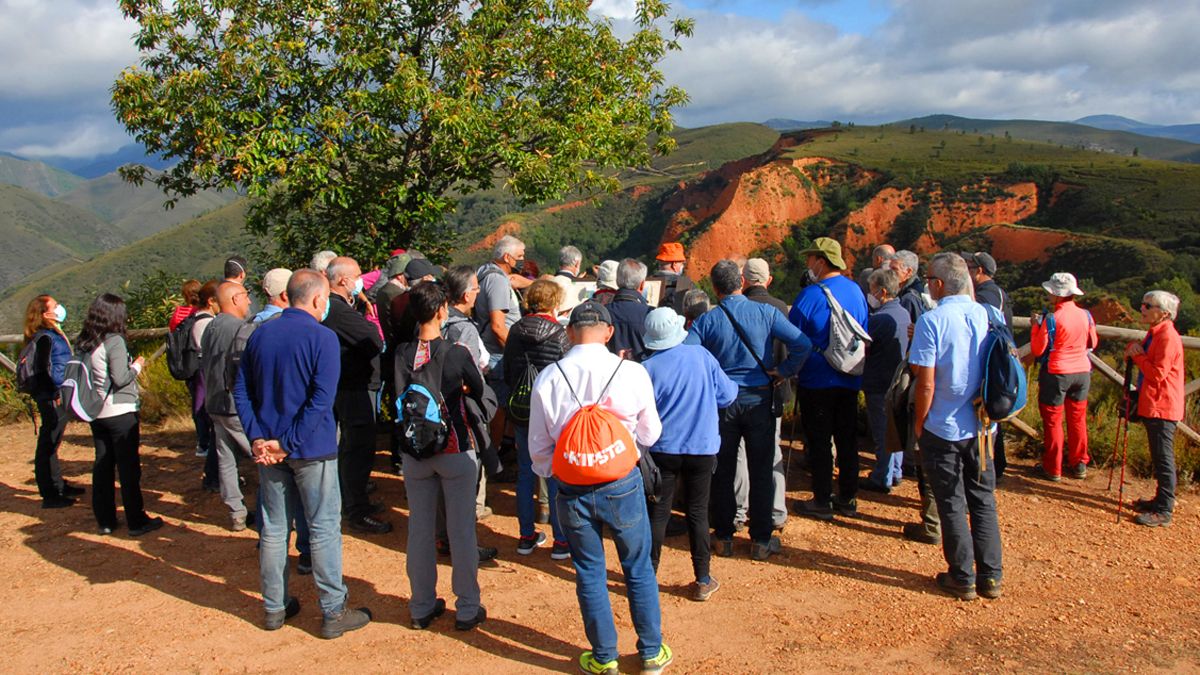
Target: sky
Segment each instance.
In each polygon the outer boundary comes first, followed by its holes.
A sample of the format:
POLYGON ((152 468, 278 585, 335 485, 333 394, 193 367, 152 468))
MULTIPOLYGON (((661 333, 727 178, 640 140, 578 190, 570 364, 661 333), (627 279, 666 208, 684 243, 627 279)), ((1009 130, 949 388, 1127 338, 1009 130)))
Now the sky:
MULTIPOLYGON (((689 92, 690 104, 675 112, 676 122, 685 128, 732 121, 764 121, 771 118, 854 121, 865 125, 936 113, 988 118, 1070 120, 1094 114, 1118 114, 1154 124, 1200 123, 1200 43, 1194 32, 1200 24, 1200 0, 688 0, 671 2, 671 15, 695 19, 695 34, 661 64, 667 80, 689 92)), ((131 37, 136 27, 121 16, 116 0, 0 0, 0 150, 28 157, 88 157, 110 152, 131 141, 111 114, 108 90, 121 69, 138 61, 131 37)), ((592 11, 611 18, 619 30, 633 16, 635 0, 593 0, 592 11)))

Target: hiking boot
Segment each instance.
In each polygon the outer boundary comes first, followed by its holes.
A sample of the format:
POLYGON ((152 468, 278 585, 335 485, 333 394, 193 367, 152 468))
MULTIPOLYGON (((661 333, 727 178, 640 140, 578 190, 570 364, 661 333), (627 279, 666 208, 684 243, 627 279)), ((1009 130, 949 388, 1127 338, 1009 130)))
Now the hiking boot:
POLYGON ((480 521, 485 520, 495 514, 493 510, 490 506, 485 505, 481 508, 477 508, 476 513, 476 518, 477 522, 480 521))
POLYGON ((765 561, 772 555, 779 553, 781 550, 781 543, 779 537, 773 536, 765 542, 754 542, 751 547, 751 551, 750 555, 753 560, 760 561, 765 561))
POLYGON ((570 548, 568 542, 555 540, 553 544, 550 556, 552 560, 567 560, 571 558, 570 548))
POLYGON ((138 537, 161 528, 164 523, 163 519, 160 517, 154 517, 148 519, 144 524, 136 528, 130 528, 129 535, 134 537, 138 537))
POLYGON ((289 597, 283 610, 265 612, 264 621, 263 626, 265 630, 271 631, 280 629, 284 624, 286 620, 295 616, 300 612, 300 603, 296 597, 289 597))
POLYGON ((486 609, 481 605, 473 618, 465 620, 456 619, 455 624, 455 629, 459 631, 468 631, 473 629, 484 622, 487 617, 486 609))
POLYGON ((659 653, 650 659, 643 659, 641 672, 645 675, 651 675, 661 673, 673 660, 673 654, 670 648, 664 642, 660 647, 659 653))
POLYGON ((370 515, 364 515, 356 518, 349 519, 348 524, 351 530, 365 534, 385 534, 390 533, 393 529, 391 523, 377 519, 370 515))
POLYGON ((860 479, 858 485, 858 489, 872 492, 886 494, 890 494, 893 489, 889 486, 883 485, 872 480, 869 477, 860 479))
POLYGON ((614 660, 606 662, 600 662, 594 656, 592 651, 584 651, 579 658, 579 666, 581 671, 590 675, 619 675, 618 661, 614 660))
POLYGON ((79 497, 85 494, 86 490, 82 487, 76 486, 64 481, 62 490, 61 491, 61 495, 68 498, 79 497))
POLYGON ((479 563, 485 562, 493 560, 498 556, 498 548, 486 546, 477 546, 479 563))
POLYGON ((733 557, 733 550, 732 539, 721 539, 713 538, 713 553, 718 556, 723 557, 733 557))
POLYGON ((55 496, 42 500, 42 509, 53 509, 70 507, 77 502, 74 498, 62 496, 55 496))
POLYGON ((1080 463, 1067 470, 1066 476, 1073 479, 1084 479, 1087 475, 1087 465, 1084 463, 1080 463))
POLYGON ((413 617, 411 621, 411 627, 415 630, 424 630, 430 626, 432 622, 444 614, 446 609, 446 604, 445 600, 441 598, 437 598, 435 602, 435 606, 431 613, 424 617, 413 617))
POLYGON ((1134 522, 1140 525, 1151 527, 1161 527, 1170 525, 1172 520, 1172 514, 1168 512, 1156 511, 1150 511, 1141 514, 1134 518, 1134 522))
POLYGON ((717 591, 720 587, 718 580, 714 577, 710 577, 708 583, 694 582, 691 600, 698 602, 703 602, 708 600, 711 595, 717 591))
POLYGON ((834 516, 833 508, 831 502, 820 502, 814 499, 793 502, 793 511, 798 515, 823 521, 832 521, 834 516))
POLYGON ((1034 466, 1033 473, 1034 476, 1051 482, 1060 482, 1062 476, 1048 473, 1042 465, 1039 464, 1034 466))
POLYGON ((298 575, 308 575, 312 574, 313 568, 311 554, 300 553, 298 557, 297 566, 296 570, 298 575))
POLYGON ((539 531, 535 534, 528 537, 521 537, 518 542, 517 553, 521 555, 529 555, 538 547, 544 544, 547 539, 545 533, 539 531))
POLYGON ((948 573, 943 572, 936 575, 936 582, 938 587, 949 594, 954 596, 963 601, 972 601, 978 599, 975 584, 966 584, 955 581, 952 576, 948 573))
POLYGON ((1130 508, 1139 513, 1146 513, 1154 511, 1155 507, 1154 504, 1154 500, 1138 499, 1130 503, 1130 508))
POLYGON ((833 501, 833 510, 838 515, 846 517, 857 517, 857 501, 855 497, 845 501, 835 498, 833 501))
POLYGON ((688 532, 688 526, 685 518, 672 514, 668 521, 665 532, 665 536, 669 538, 683 535, 688 532))
POLYGON ((977 591, 980 596, 989 599, 997 599, 1001 597, 1001 581, 996 579, 986 578, 988 579, 977 580, 977 591))
POLYGON ((247 529, 247 518, 244 516, 236 516, 238 517, 233 517, 231 525, 231 530, 235 532, 240 532, 247 529))
POLYGON ((323 618, 320 635, 323 639, 334 639, 350 631, 356 630, 368 624, 372 618, 371 612, 366 608, 349 609, 344 606, 338 614, 327 615, 323 618))
POLYGON ((941 544, 941 539, 940 534, 936 534, 929 532, 923 524, 917 523, 909 523, 904 525, 902 531, 904 538, 915 542, 934 545, 941 544))

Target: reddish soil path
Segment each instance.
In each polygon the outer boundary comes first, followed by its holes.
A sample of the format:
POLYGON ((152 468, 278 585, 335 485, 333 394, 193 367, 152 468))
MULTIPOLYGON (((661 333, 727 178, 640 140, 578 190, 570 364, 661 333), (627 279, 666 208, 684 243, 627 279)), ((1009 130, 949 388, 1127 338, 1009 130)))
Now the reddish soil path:
MULTIPOLYGON (((713 569, 723 586, 708 604, 686 600, 690 571, 685 538, 670 539, 660 572, 665 634, 678 655, 672 672, 899 671, 1196 671, 1200 663, 1197 558, 1200 530, 1190 493, 1183 496, 1172 527, 1155 531, 1113 522, 1113 495, 1105 493, 1106 473, 1096 470, 1086 481, 1049 484, 1025 477, 1023 461, 998 494, 1006 557, 1003 599, 961 603, 935 591, 931 577, 944 566, 939 549, 904 541, 898 530, 913 514, 917 491, 910 480, 891 495, 860 500, 860 517, 827 524, 791 519, 783 535, 784 553, 766 564, 750 562, 745 539, 736 542, 738 558, 714 560, 713 569)), ((7 605, 0 619, 0 646, 6 672, 209 672, 220 671, 457 673, 571 671, 584 642, 569 565, 552 562, 545 548, 528 557, 515 555, 516 524, 511 486, 494 486, 495 516, 481 524, 482 541, 501 547, 501 560, 480 571, 488 620, 477 632, 455 633, 450 614, 424 633, 409 630, 403 546, 407 513, 401 479, 385 474, 375 476, 397 532, 384 537, 345 537, 345 566, 352 602, 373 608, 376 623, 329 643, 316 637, 319 619, 311 577, 292 577, 293 590, 304 606, 300 616, 279 632, 262 631, 254 532, 230 533, 219 499, 199 490, 199 464, 186 431, 148 432, 143 439, 144 486, 149 509, 168 520, 164 529, 140 539, 97 536, 87 502, 63 510, 42 510, 32 483, 32 437, 28 425, 0 429, 0 565, 9 572, 0 584, 7 605)), ((61 453, 67 476, 87 488, 92 454, 87 428, 71 426, 61 453)), ((634 638, 610 544, 610 570, 624 672, 635 672, 634 638)), ((442 566, 443 595, 449 598, 449 567, 442 566)), ((1131 492, 1144 497, 1150 485, 1140 481, 1131 492)), ((808 481, 792 466, 795 488, 808 481)))

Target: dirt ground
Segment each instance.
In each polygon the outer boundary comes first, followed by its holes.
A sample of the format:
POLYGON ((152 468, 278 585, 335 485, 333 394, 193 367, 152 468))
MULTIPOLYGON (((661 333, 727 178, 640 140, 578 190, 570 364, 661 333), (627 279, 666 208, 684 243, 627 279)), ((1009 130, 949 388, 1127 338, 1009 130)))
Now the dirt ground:
MULTIPOLYGON (((279 632, 262 631, 254 531, 232 533, 220 498, 202 491, 192 436, 184 429, 145 432, 142 450, 147 510, 165 517, 166 527, 141 539, 97 536, 90 508, 91 439, 86 426, 72 425, 60 453, 67 478, 89 489, 82 502, 68 509, 41 510, 32 475, 33 438, 29 424, 0 427, 0 562, 5 610, 0 615, 0 649, 8 672, 402 671, 450 673, 572 671, 585 642, 569 564, 550 561, 547 547, 530 556, 517 556, 513 485, 493 485, 491 500, 497 514, 480 525, 481 542, 499 547, 502 557, 479 572, 489 620, 473 633, 455 632, 450 612, 425 633, 409 630, 404 548, 407 512, 401 478, 377 471, 378 492, 396 529, 390 536, 345 536, 344 565, 352 603, 372 608, 375 622, 332 642, 317 638, 320 619, 311 577, 292 577, 292 589, 304 606, 300 615, 279 632)), ((888 496, 863 495, 859 518, 822 523, 791 518, 782 536, 784 552, 767 563, 750 562, 745 536, 735 542, 737 557, 712 561, 723 588, 706 604, 686 599, 691 576, 686 537, 670 538, 660 572, 664 635, 677 654, 673 672, 779 672, 1050 671, 1055 672, 1200 671, 1197 557, 1200 527, 1190 493, 1180 499, 1173 526, 1155 531, 1114 520, 1114 494, 1106 492, 1107 472, 1096 470, 1085 480, 1051 484, 1028 477, 1028 462, 1016 464, 998 495, 1004 550, 1004 597, 965 603, 936 592, 932 576, 945 568, 940 548, 908 542, 899 535, 902 524, 913 519, 918 498, 912 480, 888 496)), ((609 544, 610 584, 620 637, 622 672, 636 672, 635 642, 615 554, 609 544)), ((808 496, 805 472, 791 467, 792 497, 808 496)), ((448 564, 443 564, 439 594, 451 599, 448 564)), ((1147 497, 1152 484, 1136 480, 1127 493, 1147 497)))

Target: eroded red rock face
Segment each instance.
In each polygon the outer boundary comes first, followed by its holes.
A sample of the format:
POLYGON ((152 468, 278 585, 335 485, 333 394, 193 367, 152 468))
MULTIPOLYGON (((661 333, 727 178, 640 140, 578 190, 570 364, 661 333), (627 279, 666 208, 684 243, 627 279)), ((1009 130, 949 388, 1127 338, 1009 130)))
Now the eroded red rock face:
POLYGON ((484 251, 491 250, 494 245, 504 236, 509 235, 519 235, 521 228, 521 224, 516 221, 506 221, 499 226, 494 232, 483 239, 470 246, 467 250, 471 252, 484 251))
POLYGON ((985 235, 992 241, 991 253, 998 262, 1017 263, 1036 260, 1040 262, 1048 261, 1052 249, 1069 240, 1069 235, 1058 231, 1013 227, 1005 225, 999 225, 989 229, 985 235))
POLYGON ((1102 325, 1126 325, 1136 323, 1137 319, 1125 304, 1114 298, 1107 297, 1088 307, 1096 323, 1102 325))

